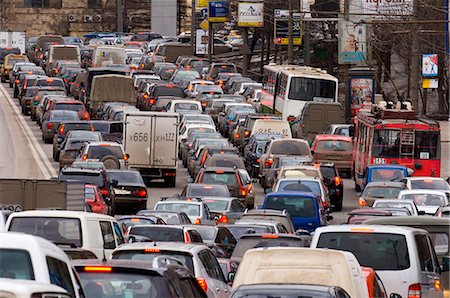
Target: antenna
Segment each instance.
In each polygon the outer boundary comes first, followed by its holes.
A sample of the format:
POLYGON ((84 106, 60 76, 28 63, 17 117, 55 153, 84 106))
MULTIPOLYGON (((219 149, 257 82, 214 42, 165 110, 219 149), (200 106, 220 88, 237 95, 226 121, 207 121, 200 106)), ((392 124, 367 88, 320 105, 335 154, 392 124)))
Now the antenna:
POLYGON ((103 253, 103 257, 102 262, 107 262, 106 255, 104 247, 102 251, 103 253))

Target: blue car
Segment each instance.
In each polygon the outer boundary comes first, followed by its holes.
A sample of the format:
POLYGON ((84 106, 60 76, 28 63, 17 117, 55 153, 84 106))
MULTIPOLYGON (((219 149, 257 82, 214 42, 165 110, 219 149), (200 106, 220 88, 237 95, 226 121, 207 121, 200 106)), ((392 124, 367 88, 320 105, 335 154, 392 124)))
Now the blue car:
POLYGON ((274 192, 266 195, 262 208, 263 209, 286 210, 291 217, 295 230, 299 230, 300 229, 312 232, 318 227, 326 225, 328 220, 334 219, 333 217, 328 215, 327 214, 320 198, 317 197, 310 193, 298 192, 274 192))
POLYGON ((402 178, 411 176, 415 171, 403 165, 391 164, 382 164, 378 165, 369 165, 366 169, 362 175, 358 175, 359 179, 355 179, 356 191, 362 191, 368 183, 372 182, 389 181, 400 181, 402 178))

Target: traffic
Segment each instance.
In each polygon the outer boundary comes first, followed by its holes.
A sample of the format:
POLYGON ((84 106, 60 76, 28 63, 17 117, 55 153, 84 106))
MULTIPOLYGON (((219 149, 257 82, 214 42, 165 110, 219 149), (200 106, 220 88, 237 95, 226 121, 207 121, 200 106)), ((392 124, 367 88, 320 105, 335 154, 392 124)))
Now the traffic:
POLYGON ((233 62, 209 61, 182 52, 177 44, 157 34, 143 32, 110 37, 92 34, 83 40, 54 35, 43 35, 28 39, 26 54, 12 47, 0 50, 1 77, 0 94, 2 116, 0 130, 20 130, 20 135, 12 135, 2 141, 15 145, 0 166, 0 297, 118 298, 171 297, 257 297, 416 298, 450 297, 450 189, 448 173, 448 130, 437 121, 417 115, 408 102, 379 101, 361 106, 349 118, 346 105, 339 97, 339 79, 322 69, 296 65, 264 65, 261 77, 244 75, 233 62), (14 156, 24 151, 20 161, 14 156))

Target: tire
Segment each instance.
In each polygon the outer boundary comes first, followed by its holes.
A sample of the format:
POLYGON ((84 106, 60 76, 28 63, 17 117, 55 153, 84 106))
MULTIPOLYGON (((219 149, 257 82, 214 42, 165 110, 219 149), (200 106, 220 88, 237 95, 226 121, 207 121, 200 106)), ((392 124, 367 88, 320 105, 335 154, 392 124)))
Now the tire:
POLYGON ((52 142, 52 138, 48 138, 44 137, 44 143, 48 144, 52 142))
POLYGON ((120 169, 120 163, 117 157, 116 157, 112 155, 107 155, 100 159, 104 164, 106 169, 120 169))
POLYGON ((54 156, 54 160, 57 162, 59 162, 60 158, 59 160, 60 155, 58 151, 56 151, 54 156))
POLYGON ((21 113, 25 115, 25 110, 23 105, 21 105, 21 113))

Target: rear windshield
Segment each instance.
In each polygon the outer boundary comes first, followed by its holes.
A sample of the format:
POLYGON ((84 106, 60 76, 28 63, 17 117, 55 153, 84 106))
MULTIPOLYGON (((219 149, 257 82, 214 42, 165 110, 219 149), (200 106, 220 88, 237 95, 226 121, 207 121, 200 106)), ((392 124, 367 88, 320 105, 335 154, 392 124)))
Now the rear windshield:
POLYGON ((13 66, 14 64, 18 62, 22 62, 25 61, 25 58, 16 58, 12 59, 8 59, 7 65, 9 66, 13 66))
POLYGON ((77 247, 81 247, 82 245, 81 224, 79 219, 75 218, 51 217, 30 217, 20 217, 12 218, 10 228, 9 226, 9 231, 17 232, 21 232, 44 238, 57 244, 63 244, 77 247))
POLYGON ((245 234, 265 233, 270 233, 267 227, 263 226, 251 226, 251 227, 240 225, 228 225, 227 227, 228 229, 233 235, 236 240, 238 240, 245 234))
POLYGON ((444 196, 433 194, 422 193, 420 194, 408 194, 402 195, 401 199, 404 199, 414 201, 417 206, 445 206, 446 204, 444 196))
POLYGON ((405 235, 385 233, 362 233, 340 232, 330 232, 328 233, 322 233, 318 241, 317 248, 324 248, 348 251, 354 254, 361 266, 373 268, 375 270, 404 270, 410 267, 410 259, 405 235))
POLYGON ((309 155, 309 147, 304 143, 293 141, 284 141, 280 142, 277 142, 271 145, 271 153, 275 155, 309 155))
POLYGON ((223 92, 222 88, 220 86, 214 85, 198 85, 197 87, 196 85, 196 90, 198 93, 209 92, 218 93, 222 94, 223 92))
POLYGON ((308 192, 312 193, 316 195, 321 195, 321 191, 320 187, 319 182, 315 181, 304 181, 298 180, 300 181, 281 181, 278 188, 278 191, 295 191, 308 192))
POLYGON ((79 118, 78 114, 75 112, 71 113, 51 113, 50 118, 50 120, 64 120, 69 121, 74 120, 78 120, 79 118))
MULTIPOLYGON (((43 86, 54 87, 64 87, 64 85, 62 81, 53 79, 47 79, 45 80, 38 80, 36 84, 36 86, 43 87, 43 86)), ((61 94, 65 94, 63 91, 61 94)))
POLYGON ((139 260, 147 262, 152 263, 156 257, 169 257, 174 258, 178 260, 184 264, 193 274, 195 274, 192 257, 189 253, 185 253, 178 251, 165 251, 157 249, 151 251, 151 249, 146 252, 145 250, 134 250, 116 251, 111 259, 139 260))
POLYGON ((207 198, 209 199, 204 199, 203 202, 206 203, 209 209, 214 212, 223 212, 228 211, 229 200, 222 200, 211 198, 207 198))
POLYGON ((86 184, 92 184, 102 188, 104 186, 104 182, 102 176, 98 173, 89 173, 69 172, 60 172, 59 179, 60 180, 74 180, 83 182, 86 184))
POLYGON ((413 179, 415 180, 411 180, 411 185, 412 189, 425 189, 444 190, 450 190, 449 186, 446 182, 442 180, 426 179, 413 179))
MULTIPOLYGON (((127 228, 127 229, 132 226, 141 225, 149 225, 156 224, 153 220, 149 218, 132 217, 130 218, 120 219, 119 222, 127 228)), ((138 235, 140 235, 139 233, 138 235)))
POLYGON ((133 273, 131 271, 117 272, 120 270, 114 269, 113 273, 109 272, 105 273, 97 272, 98 273, 91 272, 87 273, 81 270, 80 271, 80 278, 82 287, 86 293, 86 297, 158 297, 168 297, 172 296, 173 290, 169 287, 170 283, 169 281, 160 275, 148 273, 144 274, 133 273))
POLYGON ((175 112, 182 110, 198 111, 199 109, 197 104, 193 103, 176 103, 175 106, 175 112))
POLYGON ((162 225, 156 225, 155 227, 149 226, 133 226, 130 231, 129 235, 138 235, 147 237, 155 241, 174 242, 184 242, 183 230, 178 228, 163 227, 162 225))
POLYGON ((201 179, 201 183, 210 184, 222 184, 230 186, 236 187, 238 186, 238 182, 237 177, 235 172, 228 173, 206 172, 205 172, 202 177, 201 179))
POLYGON ((124 158, 122 150, 123 149, 119 146, 104 146, 98 145, 100 146, 89 146, 89 149, 87 155, 88 155, 88 159, 101 159, 106 156, 114 156, 119 159, 123 159, 124 158))
POLYGON ((0 274, 0 278, 6 278, 24 280, 35 280, 30 254, 26 250, 16 249, 12 249, 0 248, 0 261, 1 267, 0 274))
POLYGON ((180 202, 166 202, 164 203, 160 203, 155 206, 155 210, 174 211, 180 212, 184 212, 189 216, 200 216, 200 205, 196 204, 191 204, 180 202))
POLYGON ((64 128, 65 132, 77 130, 91 131, 91 125, 87 122, 83 122, 85 123, 65 123, 64 128))
POLYGON ((223 157, 223 158, 219 156, 217 157, 213 157, 208 159, 206 163, 206 167, 226 167, 230 168, 237 167, 235 168, 245 169, 245 165, 242 159, 238 158, 231 158, 223 157))
POLYGON ((191 184, 186 194, 188 196, 196 197, 197 196, 204 196, 223 197, 229 197, 229 193, 227 188, 226 186, 218 185, 201 185, 191 184))
POLYGON ((363 196, 367 197, 378 198, 397 198, 399 193, 402 189, 401 188, 393 187, 383 187, 376 186, 372 187, 367 187, 364 189, 363 196))
POLYGON ((398 180, 404 177, 405 176, 405 172, 404 170, 396 169, 372 169, 371 181, 393 181, 398 180))
POLYGON ((153 212, 152 215, 162 218, 167 224, 174 225, 179 224, 181 223, 179 218, 177 214, 169 213, 163 213, 153 212))
POLYGON ((84 109, 84 108, 83 104, 73 103, 56 103, 55 106, 54 110, 65 110, 80 111, 84 109))
POLYGON ((38 91, 38 89, 28 88, 27 87, 25 96, 28 97, 32 97, 36 95, 38 91))
POLYGON ((353 146, 351 142, 342 141, 330 140, 324 140, 317 142, 316 149, 317 150, 337 151, 351 151, 353 150, 353 146))
POLYGON ((214 66, 214 68, 212 74, 215 75, 219 73, 235 73, 236 71, 235 66, 233 65, 216 65, 218 66, 214 66))
POLYGON ((317 211, 314 204, 313 198, 296 197, 288 196, 290 197, 276 196, 271 196, 266 198, 265 209, 286 210, 291 216, 296 217, 313 217, 317 216, 317 211))
POLYGON ((278 247, 304 247, 304 243, 301 239, 286 237, 281 237, 275 238, 269 237, 273 234, 266 238, 258 237, 246 237, 239 239, 235 248, 232 255, 232 258, 238 257, 239 258, 243 256, 247 250, 255 248, 278 247))
POLYGON ((136 184, 144 184, 143 180, 140 173, 136 171, 109 171, 109 176, 111 180, 117 180, 119 185, 136 184))
POLYGON ((320 166, 320 171, 323 177, 330 179, 332 179, 337 176, 337 175, 336 171, 334 167, 326 166, 320 166))
POLYGON ((153 96, 157 97, 160 96, 171 96, 184 98, 185 94, 183 89, 179 87, 167 87, 161 86, 159 87, 155 87, 155 89, 153 93, 153 96))
POLYGON ((53 61, 60 60, 77 60, 79 56, 79 53, 78 48, 69 47, 71 48, 64 47, 62 48, 55 47, 57 48, 53 48, 53 52, 52 57, 53 61))

